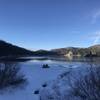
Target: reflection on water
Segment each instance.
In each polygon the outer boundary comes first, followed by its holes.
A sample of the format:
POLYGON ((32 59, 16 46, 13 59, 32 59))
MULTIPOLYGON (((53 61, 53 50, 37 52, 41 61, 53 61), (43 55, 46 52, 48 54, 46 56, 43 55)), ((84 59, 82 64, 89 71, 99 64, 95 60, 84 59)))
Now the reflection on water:
POLYGON ((23 74, 20 73, 20 67, 18 63, 8 62, 3 62, 1 63, 0 64, 0 89, 4 89, 10 87, 14 87, 14 88, 19 86, 20 85, 24 84, 26 81, 26 80, 23 74))
POLYGON ((70 62, 68 61, 73 62, 91 62, 91 60, 94 62, 99 62, 100 61, 100 57, 91 57, 93 58, 89 57, 81 57, 77 56, 65 57, 59 56, 61 57, 56 56, 58 57, 47 57, 49 56, 45 57, 46 56, 42 57, 21 57, 18 59, 16 60, 22 61, 20 60, 27 61, 25 60, 30 61, 28 60, 33 61, 31 60, 36 61, 36 60, 39 61, 44 61, 49 60, 54 61, 52 60, 57 61, 67 61, 70 62))

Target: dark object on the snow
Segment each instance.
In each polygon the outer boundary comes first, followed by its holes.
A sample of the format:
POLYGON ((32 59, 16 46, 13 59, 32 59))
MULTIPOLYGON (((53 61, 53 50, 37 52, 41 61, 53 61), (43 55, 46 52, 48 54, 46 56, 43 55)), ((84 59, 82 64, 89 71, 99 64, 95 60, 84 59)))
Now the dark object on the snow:
POLYGON ((43 64, 42 67, 43 68, 49 68, 51 67, 47 64, 43 64))
POLYGON ((41 86, 43 87, 47 87, 47 84, 46 83, 41 86))
POLYGON ((39 94, 39 90, 35 90, 34 93, 35 94, 39 94))

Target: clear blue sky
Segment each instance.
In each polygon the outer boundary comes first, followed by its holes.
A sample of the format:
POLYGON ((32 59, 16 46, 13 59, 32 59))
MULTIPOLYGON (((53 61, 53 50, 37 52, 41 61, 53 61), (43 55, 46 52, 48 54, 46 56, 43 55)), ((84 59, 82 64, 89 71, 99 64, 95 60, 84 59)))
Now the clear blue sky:
POLYGON ((24 47, 30 49, 49 49, 63 47, 75 46, 82 47, 88 47, 88 46, 100 43, 100 0, 0 0, 0 39, 7 41, 16 45, 24 47))

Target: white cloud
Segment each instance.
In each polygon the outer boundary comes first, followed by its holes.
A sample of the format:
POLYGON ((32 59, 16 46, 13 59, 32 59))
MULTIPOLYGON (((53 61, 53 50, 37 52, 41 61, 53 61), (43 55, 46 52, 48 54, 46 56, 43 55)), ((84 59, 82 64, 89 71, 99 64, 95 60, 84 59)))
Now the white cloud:
POLYGON ((96 21, 100 18, 100 9, 98 10, 97 11, 93 13, 92 18, 92 22, 93 24, 97 22, 96 21))

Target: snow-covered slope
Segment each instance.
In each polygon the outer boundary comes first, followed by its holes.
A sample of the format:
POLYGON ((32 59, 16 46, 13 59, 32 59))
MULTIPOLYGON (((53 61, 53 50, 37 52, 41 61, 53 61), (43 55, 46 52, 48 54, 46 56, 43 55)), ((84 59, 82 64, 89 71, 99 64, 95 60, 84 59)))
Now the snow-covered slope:
POLYGON ((52 83, 48 83, 47 87, 43 88, 41 88, 40 96, 40 100, 80 100, 80 99, 76 97, 71 94, 72 84, 73 86, 75 81, 80 79, 81 78, 85 75, 86 75, 89 70, 90 67, 86 66, 88 67, 83 67, 71 68, 73 69, 68 68, 68 69, 58 76, 56 80, 51 82, 52 83))

